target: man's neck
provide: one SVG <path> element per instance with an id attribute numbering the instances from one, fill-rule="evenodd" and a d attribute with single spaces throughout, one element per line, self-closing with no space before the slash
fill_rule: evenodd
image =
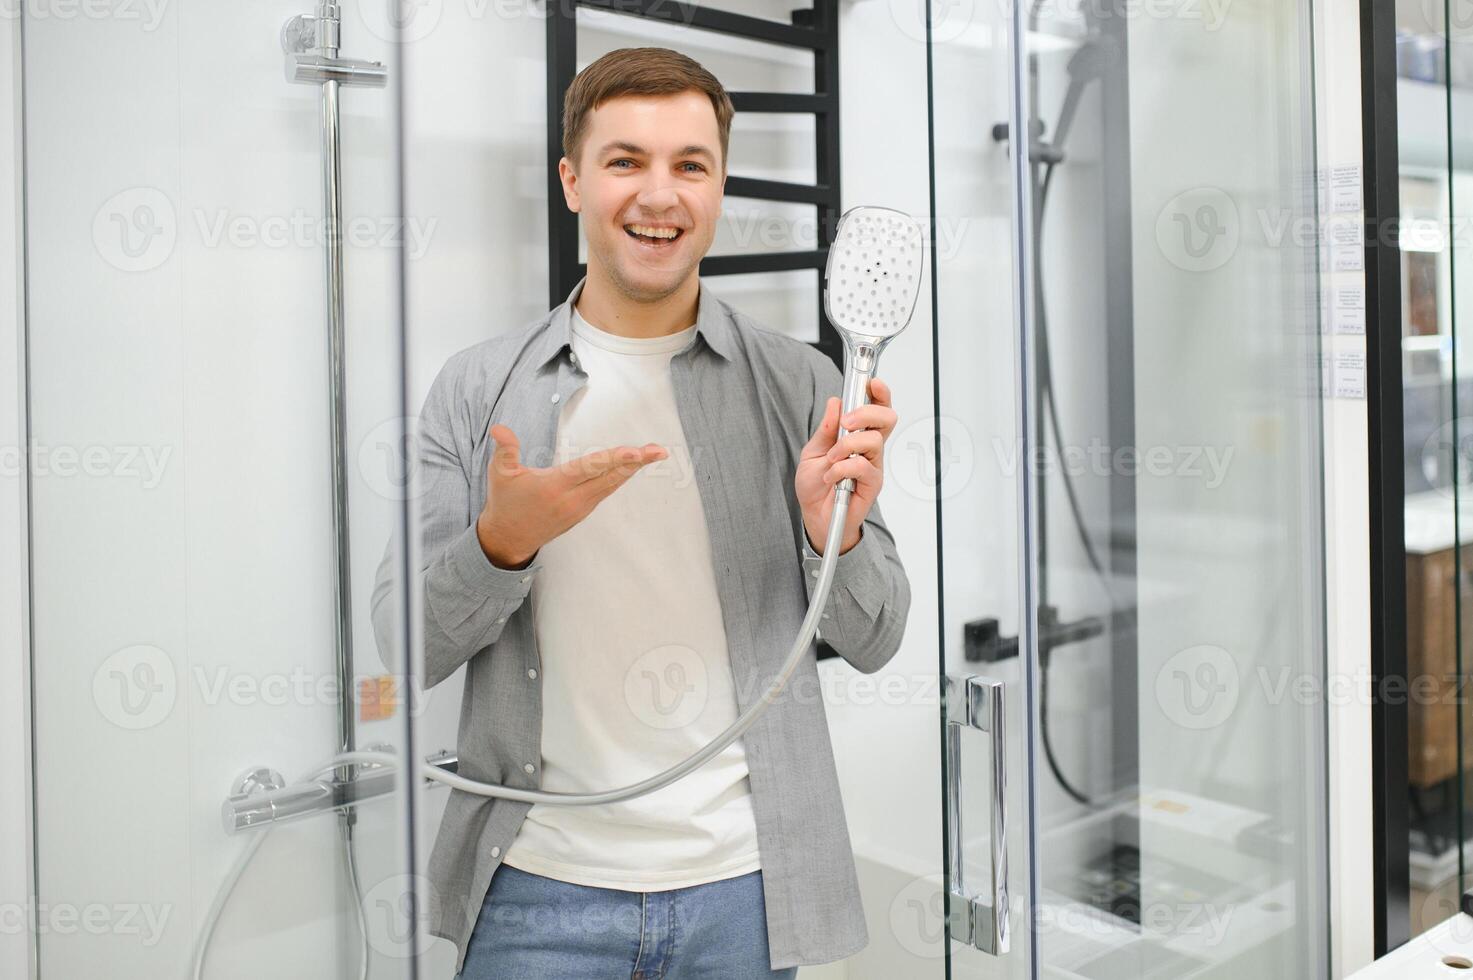
<path id="1" fill-rule="evenodd" d="M 689 327 L 697 318 L 700 286 L 697 275 L 692 275 L 673 293 L 659 301 L 647 303 L 632 299 L 622 293 L 590 265 L 589 273 L 574 308 L 586 320 L 606 332 L 625 337 L 644 338 L 667 336 Z"/>

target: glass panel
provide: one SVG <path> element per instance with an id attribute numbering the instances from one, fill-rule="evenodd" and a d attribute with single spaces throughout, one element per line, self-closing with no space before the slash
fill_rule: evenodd
<path id="1" fill-rule="evenodd" d="M 406 210 L 435 219 L 433 243 L 407 270 L 408 402 L 416 412 L 446 360 L 467 347 L 525 329 L 549 309 L 548 186 L 547 26 L 540 3 L 489 8 L 449 4 L 434 9 L 418 39 L 406 47 L 405 138 Z M 927 287 L 908 327 L 883 354 L 879 375 L 892 384 L 901 424 L 889 443 L 882 508 L 905 563 L 913 594 L 906 641 L 893 660 L 873 676 L 861 674 L 838 656 L 818 661 L 819 683 L 869 937 L 868 945 L 840 963 L 801 968 L 803 978 L 843 975 L 854 980 L 941 978 L 946 970 L 936 741 L 937 657 L 934 642 L 934 488 L 931 481 L 932 331 Z M 738 111 L 733 123 L 728 176 L 810 183 L 832 162 L 842 162 L 843 207 L 870 204 L 903 209 L 925 223 L 929 203 L 924 7 L 919 4 L 830 5 L 843 21 L 840 67 L 842 161 L 819 161 L 814 115 Z M 637 44 L 667 46 L 696 60 L 733 92 L 814 93 L 815 57 L 810 51 L 578 7 L 575 63 L 580 70 L 610 50 Z M 811 343 L 818 341 L 822 277 L 814 269 L 715 275 L 702 268 L 703 285 L 763 328 Z M 817 245 L 820 211 L 813 206 L 735 196 L 728 187 L 710 256 L 810 250 Z M 425 692 L 420 729 L 425 752 L 456 748 L 465 697 L 476 688 L 459 669 Z M 435 788 L 425 793 L 422 850 L 428 854 L 443 826 L 455 830 L 450 793 Z M 726 0 L 705 6 L 791 24 L 804 6 L 762 0 Z M 438 939 L 429 947 L 422 977 L 449 980 L 455 963 L 451 942 Z M 1006 253 L 1006 196 L 987 200 L 1004 222 L 991 244 Z M 668 672 L 655 684 L 662 696 L 681 697 Z M 988 366 L 998 384 L 1009 381 L 1006 357 Z M 487 931 L 515 928 L 515 917 L 495 922 L 481 908 Z M 568 696 L 565 686 L 542 687 L 545 704 Z M 545 754 L 549 788 L 553 788 L 553 754 Z M 579 234 L 579 259 L 587 259 L 586 238 Z M 984 243 L 965 242 L 975 260 Z M 995 279 L 1006 304 L 1007 278 Z M 558 668 L 543 665 L 544 682 Z M 1004 315 L 997 336 L 1009 335 Z"/>
<path id="2" fill-rule="evenodd" d="M 1468 275 L 1468 243 L 1463 233 L 1473 198 L 1473 158 L 1467 145 L 1468 86 L 1473 83 L 1473 53 L 1466 16 L 1447 21 L 1445 4 L 1397 1 L 1397 92 L 1402 318 L 1408 691 L 1408 844 L 1410 932 L 1414 937 L 1457 913 L 1467 876 L 1469 828 L 1468 719 L 1458 717 L 1468 633 L 1461 620 L 1469 590 L 1469 553 L 1465 547 L 1469 474 L 1473 469 L 1473 426 L 1460 412 L 1473 401 L 1467 362 L 1460 366 L 1458 301 L 1473 284 Z"/>
<path id="3" fill-rule="evenodd" d="M 1036 975 L 1067 978 L 1326 977 L 1324 698 L 1292 693 L 1324 682 L 1322 503 L 1316 266 L 1313 127 L 1308 5 L 1281 3 L 1224 8 L 1216 14 L 1034 5 L 1025 62 L 1032 176 L 1023 190 L 1034 219 L 1024 232 L 1032 260 L 1027 363 L 1030 509 L 1036 513 L 1033 824 Z"/>
<path id="4" fill-rule="evenodd" d="M 1024 446 L 1018 437 L 1017 317 L 1014 312 L 1018 226 L 1014 213 L 1012 162 L 994 127 L 1006 128 L 1010 115 L 1010 25 L 1007 5 L 964 5 L 931 3 L 934 224 L 933 256 L 936 276 L 938 411 L 926 443 L 939 505 L 941 562 L 943 674 L 954 678 L 977 675 L 1003 683 L 1005 763 L 1009 783 L 1002 804 L 1006 820 L 1011 935 L 1009 952 L 993 956 L 970 944 L 956 917 L 966 914 L 961 892 L 991 904 L 994 793 L 990 757 L 994 732 L 959 730 L 960 760 L 943 764 L 943 801 L 949 785 L 959 791 L 958 806 L 945 816 L 949 827 L 959 813 L 961 875 L 947 874 L 950 977 L 1007 980 L 1029 976 L 1028 715 L 1026 680 L 1013 653 L 1022 617 L 1019 492 Z"/>
<path id="5" fill-rule="evenodd" d="M 409 976 L 412 945 L 402 913 L 411 890 L 406 799 L 391 785 L 349 825 L 331 811 L 232 834 L 222 826 L 222 806 L 245 771 L 273 770 L 292 783 L 318 772 L 346 741 L 403 749 L 411 713 L 397 702 L 395 635 L 375 636 L 369 619 L 374 571 L 403 514 L 403 488 L 381 464 L 383 447 L 400 444 L 400 350 L 395 65 L 386 88 L 345 88 L 341 93 L 346 343 L 346 536 L 335 535 L 325 257 L 322 85 L 286 82 L 279 39 L 291 5 L 168 5 L 105 16 L 51 17 L 25 10 L 29 414 L 34 448 L 31 481 L 34 709 L 40 977 L 189 977 L 208 936 L 202 974 L 210 980 L 254 976 L 281 963 L 296 977 Z M 349 700 L 341 682 L 335 573 L 345 556 L 351 602 Z M 343 24 L 343 55 L 389 62 L 387 37 L 350 18 Z"/>

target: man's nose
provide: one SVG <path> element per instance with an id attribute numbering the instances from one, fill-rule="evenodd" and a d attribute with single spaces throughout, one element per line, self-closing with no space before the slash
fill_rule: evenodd
<path id="1" fill-rule="evenodd" d="M 675 207 L 679 202 L 678 194 L 674 185 L 668 178 L 653 176 L 643 187 L 637 199 L 639 204 L 648 211 L 658 213 Z"/>

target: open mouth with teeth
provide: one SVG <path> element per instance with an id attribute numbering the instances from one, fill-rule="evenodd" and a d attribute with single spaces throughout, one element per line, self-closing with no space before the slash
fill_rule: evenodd
<path id="1" fill-rule="evenodd" d="M 652 226 L 634 223 L 623 226 L 627 235 L 643 245 L 656 249 L 668 247 L 683 235 L 684 229 L 666 226 Z"/>

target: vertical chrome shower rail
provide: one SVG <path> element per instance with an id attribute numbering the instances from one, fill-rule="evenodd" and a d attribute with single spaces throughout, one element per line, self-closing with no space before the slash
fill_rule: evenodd
<path id="1" fill-rule="evenodd" d="M 330 78 L 321 84 L 321 113 L 325 254 L 326 307 L 328 326 L 332 488 L 332 526 L 337 553 L 334 573 L 336 670 L 340 688 L 338 728 L 340 750 L 347 753 L 355 749 L 354 692 L 354 663 L 352 641 L 351 559 L 347 489 L 345 330 L 342 241 L 339 82 Z M 338 22 L 334 5 L 332 18 L 322 16 L 324 6 L 319 8 L 318 30 L 320 46 L 324 56 L 333 59 L 338 55 Z M 339 773 L 343 779 L 351 778 L 351 766 Z"/>
<path id="2" fill-rule="evenodd" d="M 320 85 L 321 153 L 325 250 L 325 291 L 328 332 L 332 523 L 334 543 L 335 668 L 341 693 L 337 725 L 341 753 L 355 750 L 354 689 L 354 661 L 352 643 L 351 554 L 349 541 L 344 273 L 339 96 L 342 85 L 384 87 L 387 73 L 381 63 L 339 58 L 341 10 L 336 3 L 324 0 L 312 16 L 301 15 L 288 19 L 281 32 L 288 81 Z M 352 766 L 346 766 L 337 774 L 340 779 L 352 779 Z"/>

